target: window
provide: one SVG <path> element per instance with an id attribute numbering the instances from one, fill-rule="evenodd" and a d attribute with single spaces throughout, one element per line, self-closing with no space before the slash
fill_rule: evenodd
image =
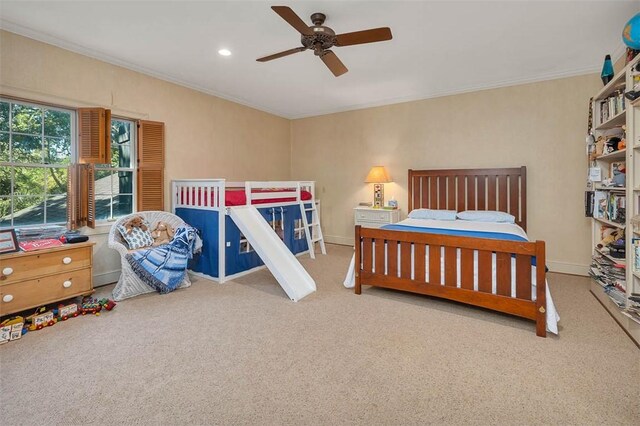
<path id="1" fill-rule="evenodd" d="M 21 226 L 65 223 L 67 219 L 67 166 L 74 161 L 75 123 L 75 111 L 29 103 L 0 99 L 0 227 L 16 227 Z"/>
<path id="2" fill-rule="evenodd" d="M 304 225 L 302 219 L 295 219 L 294 224 L 294 239 L 297 239 L 296 240 L 305 238 L 305 232 Z"/>
<path id="3" fill-rule="evenodd" d="M 128 120 L 115 118 L 111 122 L 111 164 L 96 165 L 95 172 L 95 202 L 96 220 L 111 220 L 132 213 L 134 204 L 134 188 L 136 140 L 136 123 Z"/>

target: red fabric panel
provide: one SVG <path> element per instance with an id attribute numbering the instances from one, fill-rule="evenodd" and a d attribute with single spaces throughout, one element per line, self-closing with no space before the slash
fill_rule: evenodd
<path id="1" fill-rule="evenodd" d="M 226 206 L 235 206 L 246 205 L 246 195 L 244 190 L 239 189 L 237 190 L 226 190 L 225 194 Z M 253 204 L 274 204 L 288 202 L 292 202 L 296 200 L 295 195 L 295 190 L 283 191 L 278 190 L 278 192 L 291 192 L 293 197 L 286 197 L 273 199 L 253 200 Z M 196 192 L 193 188 L 191 195 L 192 195 L 190 205 L 200 206 L 200 189 Z M 310 191 L 301 190 L 301 198 L 303 201 L 310 200 L 312 197 Z M 186 202 L 186 194 L 184 192 L 180 194 L 180 202 L 185 205 Z M 205 197 L 203 200 L 204 202 L 204 206 L 209 206 L 214 204 L 213 199 L 213 193 L 211 194 L 212 199 L 210 205 Z M 266 190 L 255 190 L 254 193 L 260 193 L 273 192 L 273 190 L 264 189 Z M 194 198 L 196 199 L 194 203 Z"/>

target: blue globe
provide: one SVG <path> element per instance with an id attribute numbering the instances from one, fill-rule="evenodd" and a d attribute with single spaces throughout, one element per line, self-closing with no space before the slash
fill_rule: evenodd
<path id="1" fill-rule="evenodd" d="M 640 50 L 640 12 L 630 19 L 624 28 L 622 34 L 623 42 L 630 48 L 636 50 Z"/>

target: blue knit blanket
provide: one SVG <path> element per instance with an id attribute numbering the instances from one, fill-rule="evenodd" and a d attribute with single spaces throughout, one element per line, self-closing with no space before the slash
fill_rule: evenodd
<path id="1" fill-rule="evenodd" d="M 181 226 L 176 229 L 173 239 L 169 243 L 153 248 L 139 250 L 126 255 L 127 260 L 136 274 L 142 281 L 162 294 L 168 293 L 174 290 L 180 285 L 184 278 L 188 261 L 192 258 L 198 237 L 195 229 L 189 226 Z"/>

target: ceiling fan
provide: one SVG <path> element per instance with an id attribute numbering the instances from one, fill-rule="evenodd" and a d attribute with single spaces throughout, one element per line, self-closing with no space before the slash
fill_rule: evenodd
<path id="1" fill-rule="evenodd" d="M 327 15 L 320 13 L 315 13 L 310 16 L 313 26 L 308 26 L 292 9 L 286 6 L 271 6 L 272 9 L 300 33 L 302 46 L 257 59 L 258 62 L 265 62 L 307 50 L 312 49 L 315 55 L 319 57 L 336 77 L 340 76 L 348 71 L 346 67 L 330 48 L 347 46 L 384 41 L 392 39 L 392 34 L 390 28 L 384 27 L 336 35 L 333 29 L 323 25 Z"/>

